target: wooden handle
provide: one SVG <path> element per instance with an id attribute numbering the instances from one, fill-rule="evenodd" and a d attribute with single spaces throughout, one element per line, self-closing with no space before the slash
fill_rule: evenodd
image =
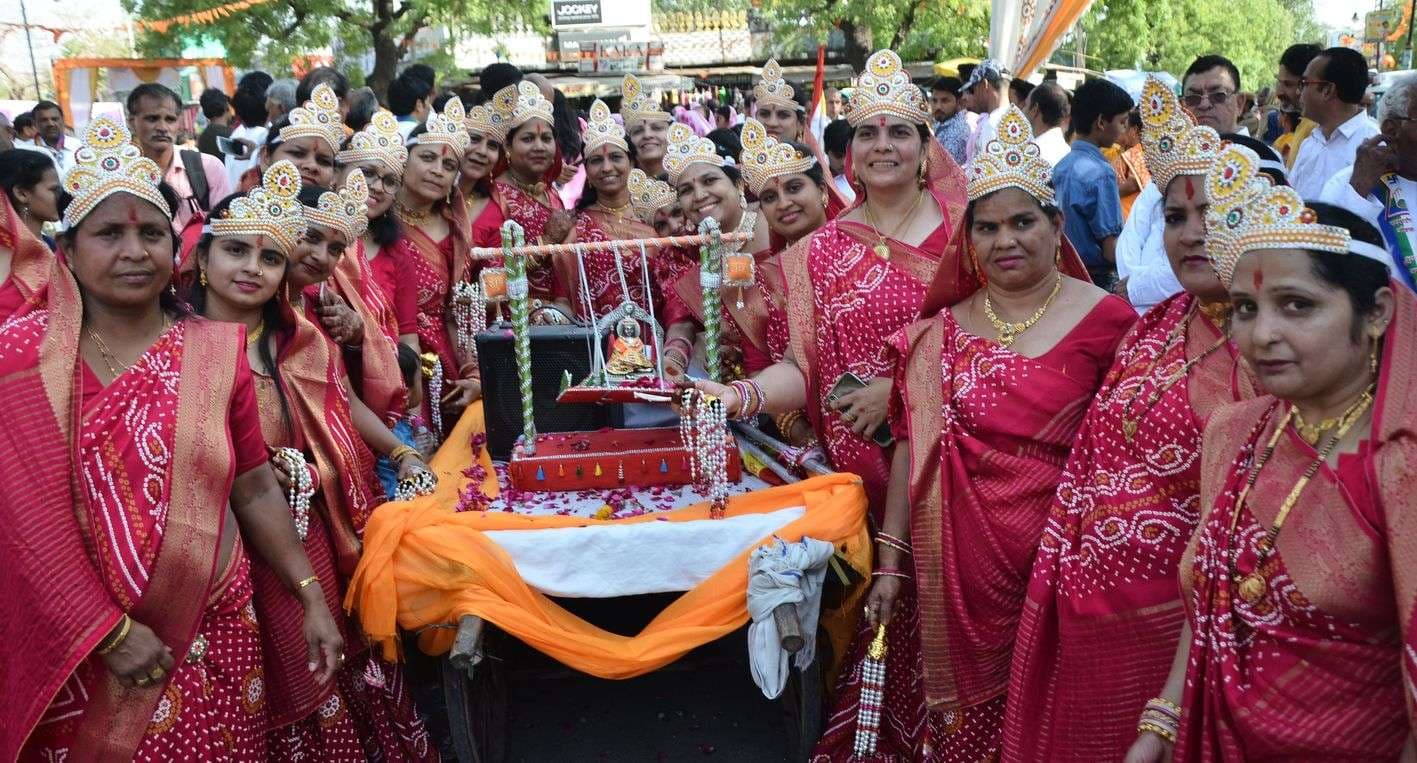
<path id="1" fill-rule="evenodd" d="M 773 617 L 778 628 L 781 648 L 790 654 L 795 654 L 805 646 L 805 640 L 802 634 L 801 626 L 796 614 L 795 605 L 791 603 L 785 603 L 776 607 L 773 611 Z"/>
<path id="2" fill-rule="evenodd" d="M 482 644 L 485 628 L 485 622 L 482 618 L 472 615 L 465 615 L 460 619 L 454 644 L 449 654 L 449 658 L 455 668 L 463 670 L 476 666 L 484 659 Z"/>

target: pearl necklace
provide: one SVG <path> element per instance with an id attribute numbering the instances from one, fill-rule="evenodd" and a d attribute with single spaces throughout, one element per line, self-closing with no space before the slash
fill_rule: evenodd
<path id="1" fill-rule="evenodd" d="M 710 518 L 719 519 L 725 516 L 728 492 L 727 473 L 727 451 L 729 444 L 726 410 L 721 398 L 704 394 L 695 389 L 686 389 L 682 399 L 683 414 L 680 421 L 681 442 L 689 453 L 691 477 L 696 485 L 706 493 L 710 500 Z"/>
<path id="2" fill-rule="evenodd" d="M 299 450 L 292 448 L 276 448 L 271 459 L 278 463 L 289 476 L 290 484 L 287 499 L 293 515 L 297 536 L 303 543 L 306 538 L 308 531 L 311 500 L 314 490 L 304 456 Z"/>
<path id="3" fill-rule="evenodd" d="M 1048 297 L 1033 315 L 1023 322 L 1009 322 L 1001 320 L 994 311 L 989 292 L 986 287 L 983 303 L 986 316 L 998 334 L 998 343 L 1005 348 L 1009 348 L 1019 335 L 1034 326 L 1043 316 L 1060 291 L 1062 275 L 1060 271 L 1056 273 L 1054 286 Z"/>

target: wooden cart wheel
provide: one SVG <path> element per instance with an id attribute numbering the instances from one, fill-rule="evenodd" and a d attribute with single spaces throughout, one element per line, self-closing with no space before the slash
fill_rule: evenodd
<path id="1" fill-rule="evenodd" d="M 475 618 L 465 618 L 460 624 L 457 644 L 449 658 L 441 660 L 443 681 L 450 731 L 459 763 L 501 763 L 506 759 L 508 687 L 504 661 L 488 655 L 488 640 L 495 640 L 494 629 Z"/>

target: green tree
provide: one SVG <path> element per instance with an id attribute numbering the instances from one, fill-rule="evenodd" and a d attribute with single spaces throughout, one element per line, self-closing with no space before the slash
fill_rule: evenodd
<path id="1" fill-rule="evenodd" d="M 141 37 L 139 48 L 149 55 L 175 55 L 193 35 L 209 36 L 223 42 L 231 62 L 243 67 L 257 60 L 289 62 L 296 57 L 338 42 L 343 53 L 356 55 L 372 50 L 375 62 L 365 82 L 382 96 L 396 74 L 398 63 L 411 49 L 417 34 L 424 29 L 441 25 L 458 32 L 490 34 L 512 26 L 527 24 L 543 29 L 546 25 L 546 3 L 530 0 L 275 0 L 249 8 L 205 26 L 189 27 L 173 26 L 163 34 L 148 32 Z M 222 3 L 211 0 L 123 0 L 128 11 L 141 19 L 161 19 L 206 10 Z"/>
<path id="2" fill-rule="evenodd" d="M 987 45 L 989 0 L 824 0 L 762 0 L 762 7 L 778 36 L 810 36 L 823 41 L 831 28 L 839 28 L 845 37 L 848 62 L 857 69 L 863 68 L 867 58 L 875 49 L 890 48 L 907 60 L 939 59 L 960 55 L 979 55 Z"/>

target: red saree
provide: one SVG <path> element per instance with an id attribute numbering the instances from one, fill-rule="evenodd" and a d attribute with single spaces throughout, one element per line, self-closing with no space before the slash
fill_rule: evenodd
<path id="1" fill-rule="evenodd" d="M 1394 283 L 1397 311 L 1386 335 L 1370 429 L 1358 453 L 1340 455 L 1336 469 L 1323 465 L 1301 494 L 1272 552 L 1257 571 L 1257 544 L 1272 525 L 1277 509 L 1317 453 L 1288 427 L 1241 507 L 1235 504 L 1256 455 L 1284 416 L 1288 404 L 1266 397 L 1218 410 L 1205 430 L 1201 482 L 1203 517 L 1182 562 L 1180 576 L 1192 633 L 1175 761 L 1312 761 L 1396 759 L 1412 734 L 1417 603 L 1417 505 L 1413 504 L 1417 477 L 1417 437 L 1412 406 L 1417 399 L 1417 362 L 1413 353 L 1417 320 L 1417 298 Z M 1268 581 L 1264 595 L 1251 604 L 1232 591 L 1231 556 L 1238 578 L 1257 572 Z"/>
<path id="2" fill-rule="evenodd" d="M 645 285 L 638 246 L 615 251 L 585 251 L 580 258 L 584 263 L 585 275 L 596 317 L 602 316 L 621 305 L 626 297 L 621 285 L 620 272 L 629 291 L 629 299 L 648 310 L 651 306 L 645 303 Z M 617 240 L 653 238 L 656 234 L 651 227 L 634 218 L 627 218 L 617 221 L 603 211 L 588 209 L 577 214 L 574 240 L 580 243 Z M 577 315 L 583 317 L 590 314 L 582 295 L 580 267 L 576 253 L 553 254 L 552 263 L 556 273 L 556 296 L 568 299 Z M 663 324 L 663 298 L 651 282 L 650 290 L 657 319 Z M 646 248 L 651 266 L 658 253 L 653 248 Z"/>
<path id="3" fill-rule="evenodd" d="M 788 349 L 789 331 L 785 307 L 785 283 L 780 257 L 771 250 L 754 253 L 755 267 L 755 284 L 746 288 L 722 288 L 720 298 L 721 309 L 720 324 L 722 335 L 720 346 L 728 353 L 724 357 L 725 375 L 725 379 L 746 378 L 783 359 Z M 705 315 L 698 266 L 694 265 L 681 269 L 673 284 L 674 296 L 668 312 L 675 313 L 676 305 L 682 312 L 678 313 L 683 319 L 691 318 L 702 327 Z M 797 245 L 805 248 L 807 239 L 803 238 Z"/>
<path id="4" fill-rule="evenodd" d="M 444 206 L 443 213 L 449 224 L 450 232 L 442 241 L 434 241 L 422 231 L 411 226 L 404 226 L 404 240 L 407 244 L 409 271 L 405 276 L 414 278 L 417 285 L 417 332 L 422 352 L 434 352 L 441 362 L 444 395 L 453 381 L 464 377 L 462 365 L 456 353 L 447 310 L 454 281 L 469 277 L 473 265 L 468 257 L 468 230 L 465 207 L 459 194 L 452 203 Z M 426 421 L 433 421 L 431 406 L 439 403 L 424 394 L 422 413 Z M 475 369 L 466 369 L 470 373 L 475 374 Z"/>
<path id="5" fill-rule="evenodd" d="M 0 323 L 43 305 L 51 268 L 56 257 L 43 241 L 36 239 L 23 223 L 4 194 L 0 195 L 0 247 L 11 251 L 10 275 L 0 285 Z"/>
<path id="6" fill-rule="evenodd" d="M 1197 310 L 1195 298 L 1182 291 L 1144 314 L 1117 352 L 1117 356 L 1080 429 L 1041 537 L 1015 646 L 1004 740 L 1005 761 L 1080 761 L 1121 760 L 1136 737 L 1136 724 L 1146 701 L 1157 694 L 1168 675 L 1184 615 L 1174 575 L 1199 518 L 1200 442 L 1204 423 L 1218 406 L 1254 396 L 1251 382 L 1232 344 L 1218 345 L 1222 330 Z M 1166 388 L 1166 382 L 1199 357 L 1184 379 Z M 1132 440 L 1124 436 L 1123 418 L 1136 422 Z M 1152 405 L 1149 397 L 1164 389 Z"/>
<path id="7" fill-rule="evenodd" d="M 326 287 L 333 288 L 360 316 L 366 328 L 359 353 L 351 353 L 349 372 L 361 400 L 383 421 L 390 426 L 405 413 L 407 392 L 398 364 L 397 345 L 399 338 L 398 322 L 392 306 L 373 277 L 360 240 L 337 263 Z M 311 307 L 318 296 L 318 289 L 307 289 L 306 298 Z"/>
<path id="8" fill-rule="evenodd" d="M 494 199 L 501 209 L 504 220 L 513 220 L 522 226 L 526 244 L 547 243 L 542 241 L 546 226 L 553 212 L 564 209 L 561 199 L 548 184 L 542 198 L 534 198 L 512 183 L 499 180 L 494 183 Z M 551 300 L 557 291 L 555 269 L 547 262 L 541 262 L 528 268 L 527 276 L 529 281 L 531 299 Z M 485 245 L 492 246 L 501 246 L 500 230 L 495 241 Z"/>
<path id="9" fill-rule="evenodd" d="M 7 503 L 6 515 L 47 525 L 57 536 L 30 547 L 42 557 L 51 546 L 78 568 L 23 593 L 6 587 L 4 606 L 26 603 L 26 618 L 59 625 L 53 640 L 44 634 L 53 658 L 29 662 L 16 674 L 25 684 L 7 697 L 3 758 L 97 760 L 185 757 L 197 748 L 226 759 L 263 759 L 264 687 L 247 561 L 235 534 L 222 546 L 227 499 L 234 475 L 265 462 L 257 439 L 236 430 L 254 407 L 237 328 L 195 319 L 180 320 L 105 388 L 77 355 L 81 305 L 76 286 L 65 269 L 55 268 L 51 276 L 48 310 L 37 310 L 9 324 L 0 336 L 0 376 L 8 390 L 23 393 L 28 385 L 43 382 L 46 399 L 22 394 L 7 400 L 25 400 L 37 426 L 24 436 L 46 435 L 50 441 L 31 440 L 26 467 L 64 464 L 63 471 L 30 470 L 26 494 L 70 500 L 32 508 L 60 514 L 28 517 Z M 113 625 L 120 608 L 154 630 L 178 659 L 162 685 L 125 689 L 91 650 Z M 74 605 L 80 614 L 102 619 L 80 623 L 46 609 Z M 23 571 L 32 562 L 7 555 L 3 567 Z M 76 534 L 88 551 L 83 562 L 71 556 Z M 61 596 L 31 599 L 53 585 Z M 54 444 L 69 454 L 57 460 Z"/>

